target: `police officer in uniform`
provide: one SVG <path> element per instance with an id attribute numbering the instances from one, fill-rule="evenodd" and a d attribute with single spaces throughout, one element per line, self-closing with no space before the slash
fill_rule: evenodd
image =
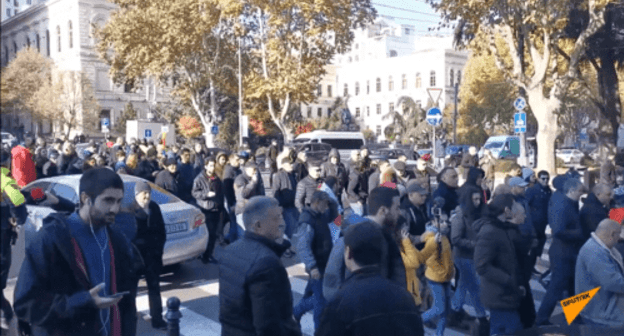
<path id="1" fill-rule="evenodd" d="M 4 296 L 3 292 L 6 287 L 11 261 L 11 249 L 17 237 L 16 226 L 25 224 L 27 213 L 25 205 L 25 199 L 18 186 L 16 181 L 10 175 L 10 153 L 3 149 L 0 155 L 0 184 L 1 188 L 0 199 L 0 301 L 2 313 L 2 329 L 8 329 L 9 322 L 13 317 L 13 311 L 11 305 Z"/>

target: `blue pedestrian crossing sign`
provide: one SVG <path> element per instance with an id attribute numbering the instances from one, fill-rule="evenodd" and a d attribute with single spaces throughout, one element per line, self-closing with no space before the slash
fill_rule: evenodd
<path id="1" fill-rule="evenodd" d="M 526 100 L 522 97 L 518 97 L 514 102 L 514 108 L 519 111 L 524 110 L 526 107 Z"/>
<path id="2" fill-rule="evenodd" d="M 145 129 L 145 138 L 151 138 L 152 136 L 152 130 L 150 129 Z"/>
<path id="3" fill-rule="evenodd" d="M 426 116 L 426 120 L 429 124 L 433 126 L 437 126 L 441 124 L 442 122 L 442 114 L 441 110 L 437 107 L 431 107 L 427 112 Z"/>
<path id="4" fill-rule="evenodd" d="M 519 112 L 514 114 L 514 125 L 515 133 L 526 133 L 526 113 L 524 112 Z"/>
<path id="5" fill-rule="evenodd" d="M 110 125 L 110 119 L 108 118 L 103 118 L 101 122 L 102 124 L 102 126 L 107 127 Z"/>
<path id="6" fill-rule="evenodd" d="M 219 125 L 213 125 L 211 128 L 211 133 L 215 135 L 217 135 L 219 131 L 218 126 Z"/>

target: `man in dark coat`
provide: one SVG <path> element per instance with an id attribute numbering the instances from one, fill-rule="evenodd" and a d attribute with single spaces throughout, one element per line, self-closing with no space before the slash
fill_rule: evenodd
<path id="1" fill-rule="evenodd" d="M 270 187 L 273 188 L 273 180 L 274 174 L 278 172 L 277 165 L 277 158 L 279 154 L 277 140 L 274 139 L 269 147 L 265 156 L 268 164 L 269 165 L 270 179 L 269 178 Z"/>
<path id="2" fill-rule="evenodd" d="M 459 199 L 465 190 L 475 188 L 479 189 L 483 194 L 485 200 L 486 196 L 483 192 L 482 184 L 485 173 L 482 169 L 475 167 L 470 167 L 465 170 L 467 170 L 467 174 L 464 182 L 461 187 L 457 188 L 457 193 Z"/>
<path id="3" fill-rule="evenodd" d="M 458 175 L 455 169 L 451 167 L 446 167 L 437 175 L 438 186 L 432 196 L 432 199 L 436 199 L 438 197 L 442 197 L 445 201 L 444 205 L 442 208 L 442 212 L 450 218 L 451 212 L 459 205 L 457 192 L 458 182 Z"/>
<path id="4" fill-rule="evenodd" d="M 423 336 L 424 332 L 421 316 L 412 296 L 407 292 L 405 288 L 383 277 L 380 272 L 385 240 L 381 230 L 378 225 L 369 221 L 349 227 L 344 234 L 345 250 L 343 256 L 347 269 L 352 273 L 335 296 L 328 304 L 321 318 L 320 327 L 316 332 L 317 336 L 392 335 L 399 336 Z"/>
<path id="5" fill-rule="evenodd" d="M 283 157 L 281 163 L 281 168 L 274 177 L 273 183 L 274 193 L 274 197 L 278 202 L 283 211 L 283 217 L 286 224 L 286 234 L 290 239 L 294 233 L 298 219 L 300 214 L 295 205 L 295 199 L 297 183 L 293 171 L 292 163 L 290 157 Z"/>
<path id="6" fill-rule="evenodd" d="M 488 206 L 488 212 L 487 216 L 474 222 L 474 230 L 478 233 L 474 249 L 474 258 L 476 271 L 480 278 L 480 291 L 482 304 L 490 310 L 490 328 L 491 334 L 513 334 L 523 328 L 518 310 L 522 298 L 528 289 L 521 287 L 520 270 L 517 260 L 514 242 L 512 239 L 514 228 L 509 222 L 513 217 L 514 201 L 512 195 L 508 194 L 496 195 Z M 515 206 L 517 211 L 522 211 L 522 207 Z"/>
<path id="7" fill-rule="evenodd" d="M 162 260 L 166 238 L 166 231 L 163 217 L 159 205 L 155 202 L 151 200 L 151 187 L 144 181 L 140 181 L 135 184 L 134 193 L 136 198 L 131 208 L 131 215 L 136 218 L 137 230 L 136 235 L 133 242 L 140 253 L 144 263 L 144 272 L 147 285 L 150 310 L 151 322 L 153 328 L 162 330 L 166 330 L 167 325 L 162 316 L 162 301 L 159 280 L 163 264 Z M 137 275 L 136 280 L 136 286 L 138 287 L 139 278 Z"/>
<path id="8" fill-rule="evenodd" d="M 177 197 L 179 194 L 178 181 L 176 177 L 177 173 L 177 163 L 174 158 L 170 158 L 165 161 L 165 168 L 156 175 L 155 184 L 160 187 L 168 191 Z"/>
<path id="9" fill-rule="evenodd" d="M 237 176 L 234 183 L 234 187 L 236 198 L 236 209 L 237 223 L 242 224 L 243 222 L 242 216 L 245 206 L 249 199 L 255 196 L 264 196 L 265 192 L 261 186 L 258 177 L 256 173 L 257 167 L 255 163 L 248 161 L 243 168 L 243 173 Z"/>
<path id="10" fill-rule="evenodd" d="M 476 147 L 472 146 L 471 145 L 468 152 L 464 153 L 461 160 L 461 167 L 463 167 L 464 172 L 463 177 L 466 178 L 468 174 L 470 168 L 478 166 L 479 160 L 477 153 Z"/>
<path id="11" fill-rule="evenodd" d="M 552 192 L 548 184 L 550 177 L 548 171 L 539 171 L 538 176 L 537 183 L 525 191 L 525 197 L 530 208 L 530 213 L 532 217 L 532 221 L 536 234 L 538 244 L 532 253 L 533 259 L 531 263 L 532 270 L 538 258 L 542 255 L 544 246 L 546 241 L 546 235 L 545 231 L 548 223 L 548 206 Z"/>
<path id="12" fill-rule="evenodd" d="M 219 262 L 219 295 L 220 305 L 219 318 L 222 328 L 222 335 L 259 336 L 301 336 L 300 327 L 293 317 L 293 299 L 288 274 L 280 258 L 283 253 L 290 247 L 290 242 L 283 240 L 285 225 L 278 202 L 273 198 L 258 196 L 249 200 L 243 211 L 246 230 L 242 239 L 226 247 L 221 255 Z"/>
<path id="13" fill-rule="evenodd" d="M 410 181 L 406 189 L 407 191 L 407 197 L 404 197 L 401 203 L 401 211 L 402 215 L 406 220 L 409 230 L 410 237 L 420 251 L 424 245 L 421 246 L 420 236 L 425 232 L 426 226 L 430 219 L 428 213 L 426 203 L 429 193 L 419 184 L 415 181 Z"/>
<path id="14" fill-rule="evenodd" d="M 609 186 L 605 184 L 597 184 L 588 195 L 583 202 L 583 206 L 580 211 L 581 226 L 582 228 L 585 241 L 591 237 L 591 232 L 595 231 L 599 223 L 604 219 L 609 218 L 610 205 L 613 198 L 613 189 Z"/>
<path id="15" fill-rule="evenodd" d="M 80 168 L 82 165 L 81 159 L 78 156 L 72 143 L 65 143 L 63 146 L 63 152 L 59 159 L 58 166 L 58 171 L 59 175 L 65 175 L 78 174 L 82 173 Z"/>
<path id="16" fill-rule="evenodd" d="M 325 179 L 330 176 L 336 177 L 338 185 L 337 187 L 339 191 L 336 196 L 340 202 L 342 198 L 342 192 L 347 185 L 348 181 L 348 174 L 345 165 L 340 162 L 340 156 L 337 149 L 333 148 L 329 154 L 329 160 L 321 165 L 321 178 Z"/>
<path id="17" fill-rule="evenodd" d="M 136 176 L 147 180 L 153 182 L 155 181 L 155 177 L 159 169 L 157 160 L 156 162 L 157 153 L 155 149 L 149 149 L 145 158 L 140 161 L 135 172 Z"/>
<path id="18" fill-rule="evenodd" d="M 36 233 L 28 245 L 15 289 L 15 312 L 20 320 L 30 324 L 33 335 L 71 336 L 98 335 L 104 330 L 111 336 L 136 335 L 136 298 L 131 295 L 116 296 L 115 293 L 133 290 L 135 277 L 133 262 L 135 256 L 125 235 L 111 227 L 119 210 L 124 191 L 122 179 L 109 168 L 93 168 L 84 173 L 80 179 L 80 209 L 68 217 L 58 214 L 52 214 L 45 219 L 41 230 Z"/>
<path id="19" fill-rule="evenodd" d="M 51 148 L 51 152 L 49 155 L 48 161 L 43 165 L 42 170 L 42 177 L 53 177 L 58 175 L 58 169 L 57 162 L 59 155 L 57 151 L 52 149 Z"/>
<path id="20" fill-rule="evenodd" d="M 305 178 L 308 174 L 308 171 L 306 167 L 307 165 L 308 158 L 306 153 L 304 152 L 299 152 L 298 154 L 297 152 L 297 157 L 295 162 L 293 166 L 294 171 L 297 182 L 299 182 Z"/>
<path id="21" fill-rule="evenodd" d="M 226 204 L 225 208 L 228 213 L 230 224 L 229 232 L 226 237 L 226 240 L 232 242 L 236 240 L 238 231 L 237 230 L 236 213 L 235 209 L 236 205 L 236 197 L 234 187 L 234 182 L 237 176 L 241 174 L 238 153 L 231 153 L 228 159 L 229 161 L 225 166 L 223 174 L 223 184 L 225 200 Z"/>
<path id="22" fill-rule="evenodd" d="M 178 173 L 177 177 L 178 179 L 179 197 L 184 201 L 191 204 L 194 200 L 192 195 L 193 183 L 196 175 L 195 175 L 193 166 L 191 163 L 191 154 L 189 148 L 184 148 L 181 152 L 180 158 L 180 162 L 178 164 Z"/>
<path id="23" fill-rule="evenodd" d="M 368 196 L 368 193 L 366 188 L 365 177 L 362 171 L 362 164 L 358 162 L 358 165 L 354 167 L 351 167 L 351 171 L 349 177 L 349 181 L 346 190 L 347 195 L 350 206 L 354 213 L 362 217 L 365 213 L 366 200 Z"/>
<path id="24" fill-rule="evenodd" d="M 306 272 L 311 276 L 307 284 L 304 296 L 294 309 L 294 315 L 297 320 L 300 320 L 303 314 L 313 309 L 314 311 L 314 320 L 315 328 L 319 327 L 321 314 L 325 306 L 325 302 L 322 291 L 323 276 L 332 247 L 332 236 L 328 224 L 334 220 L 338 215 L 338 205 L 327 193 L 318 190 L 313 193 L 310 205 L 304 208 L 299 219 L 297 234 L 297 252 L 301 261 L 304 263 Z"/>
<path id="25" fill-rule="evenodd" d="M 194 181 L 192 190 L 192 194 L 205 217 L 207 227 L 209 234 L 209 238 L 207 248 L 202 257 L 202 262 L 206 263 L 217 260 L 212 259 L 212 255 L 217 239 L 220 234 L 217 231 L 221 217 L 221 213 L 224 208 L 224 196 L 223 187 L 220 179 L 215 173 L 216 159 L 213 155 L 205 160 L 204 172 L 197 176 Z"/>
<path id="26" fill-rule="evenodd" d="M 569 176 L 565 181 L 559 197 L 559 190 L 552 196 L 549 205 L 548 214 L 549 224 L 552 229 L 553 241 L 549 251 L 552 278 L 537 315 L 536 326 L 549 325 L 549 319 L 555 307 L 564 297 L 564 291 L 568 290 L 568 296 L 574 295 L 574 283 L 575 263 L 580 249 L 585 241 L 581 224 L 578 203 L 581 195 L 585 193 L 585 186 L 577 179 Z"/>
<path id="27" fill-rule="evenodd" d="M 308 160 L 307 166 L 308 176 L 299 181 L 297 185 L 295 199 L 295 205 L 300 212 L 305 208 L 303 207 L 309 206 L 312 198 L 313 193 L 317 190 L 322 181 L 320 177 L 321 173 L 320 163 L 316 161 Z"/>

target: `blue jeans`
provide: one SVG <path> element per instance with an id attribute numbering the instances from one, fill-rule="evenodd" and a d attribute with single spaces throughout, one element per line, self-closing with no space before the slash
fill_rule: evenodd
<path id="1" fill-rule="evenodd" d="M 502 335 L 511 335 L 523 329 L 523 327 L 520 320 L 520 316 L 517 310 L 506 310 L 490 309 L 490 335 L 492 336 L 501 334 Z"/>
<path id="2" fill-rule="evenodd" d="M 298 209 L 295 207 L 283 207 L 283 217 L 286 226 L 285 231 L 286 236 L 290 239 L 292 239 L 293 234 L 296 232 L 298 220 L 300 215 Z"/>
<path id="3" fill-rule="evenodd" d="M 318 280 L 310 279 L 307 284 L 306 288 L 304 292 L 304 296 L 294 308 L 293 311 L 293 315 L 299 320 L 307 311 L 313 310 L 315 330 L 318 330 L 320 323 L 320 318 L 326 303 L 322 293 L 322 288 L 323 278 Z"/>
<path id="4" fill-rule="evenodd" d="M 539 325 L 543 324 L 548 321 L 557 304 L 564 299 L 564 291 L 567 290 L 569 295 L 574 295 L 574 285 L 575 263 L 575 259 L 571 258 L 564 258 L 558 257 L 553 258 L 552 253 L 550 253 L 551 267 L 551 280 L 538 312 L 537 313 L 536 324 Z"/>
<path id="5" fill-rule="evenodd" d="M 480 282 L 475 269 L 475 264 L 473 260 L 464 258 L 455 258 L 455 265 L 457 266 L 459 273 L 459 281 L 455 292 L 451 302 L 451 308 L 455 311 L 461 311 L 466 299 L 466 294 L 469 293 L 472 300 L 472 305 L 475 309 L 477 318 L 485 317 L 486 313 L 480 299 Z"/>
<path id="6" fill-rule="evenodd" d="M 360 203 L 350 203 L 350 206 L 354 213 L 360 216 L 364 216 L 364 206 Z"/>
<path id="7" fill-rule="evenodd" d="M 230 218 L 230 223 L 229 232 L 226 238 L 228 239 L 231 244 L 239 238 L 242 238 L 244 234 L 244 230 L 242 228 L 238 223 L 242 224 L 242 214 L 238 215 L 235 215 L 235 211 L 233 208 L 232 210 L 229 214 Z"/>
<path id="8" fill-rule="evenodd" d="M 446 319 L 449 307 L 450 289 L 450 283 L 441 283 L 428 280 L 428 283 L 432 293 L 434 302 L 433 301 L 433 306 L 422 315 L 423 323 L 438 317 L 436 333 L 437 336 L 443 336 L 446 324 Z"/>

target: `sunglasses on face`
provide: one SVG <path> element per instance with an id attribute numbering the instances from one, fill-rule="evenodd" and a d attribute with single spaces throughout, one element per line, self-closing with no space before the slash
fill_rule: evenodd
<path id="1" fill-rule="evenodd" d="M 540 180 L 544 181 L 548 181 L 549 179 L 549 177 L 541 177 Z"/>

